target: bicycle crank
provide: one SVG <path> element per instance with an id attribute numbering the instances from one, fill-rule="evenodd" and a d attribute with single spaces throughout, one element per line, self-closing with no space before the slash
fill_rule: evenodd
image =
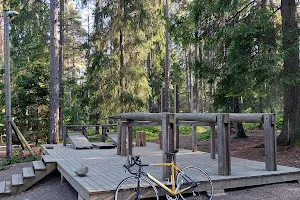
<path id="1" fill-rule="evenodd" d="M 168 194 L 166 194 L 166 196 L 167 200 L 179 200 L 177 196 L 176 197 L 172 197 Z"/>

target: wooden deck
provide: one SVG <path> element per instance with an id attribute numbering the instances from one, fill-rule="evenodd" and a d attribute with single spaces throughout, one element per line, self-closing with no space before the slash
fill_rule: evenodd
<path id="1" fill-rule="evenodd" d="M 54 149 L 47 149 L 45 144 L 43 147 L 44 154 L 43 158 L 45 162 L 57 162 L 57 168 L 65 179 L 71 184 L 78 193 L 78 199 L 89 199 L 106 200 L 113 199 L 114 191 L 121 180 L 130 175 L 123 167 L 126 157 L 116 155 L 116 149 L 87 149 L 77 150 L 73 149 L 71 145 L 64 147 L 61 145 L 52 145 Z M 265 171 L 265 162 L 259 162 L 236 158 L 232 158 L 232 175 L 228 176 L 222 176 L 218 175 L 218 159 L 214 160 L 210 158 L 210 154 L 202 152 L 193 152 L 181 148 L 176 158 L 178 167 L 194 165 L 204 169 L 211 177 L 216 190 L 222 189 L 242 187 L 246 186 L 259 185 L 296 180 L 300 180 L 300 169 L 278 165 L 278 171 Z M 162 152 L 157 144 L 147 143 L 147 147 L 133 147 L 133 155 L 141 155 L 143 163 L 160 163 L 162 160 Z M 162 177 L 162 167 L 148 167 L 144 170 L 158 178 Z M 88 175 L 84 177 L 79 177 L 73 172 L 82 166 L 88 166 L 89 170 Z"/>

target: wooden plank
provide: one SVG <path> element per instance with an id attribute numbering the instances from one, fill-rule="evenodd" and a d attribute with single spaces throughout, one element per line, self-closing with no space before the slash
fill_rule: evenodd
<path id="1" fill-rule="evenodd" d="M 44 163 L 42 162 L 44 161 L 39 160 L 41 161 L 32 161 L 34 170 L 39 171 L 47 170 L 46 169 L 46 167 Z"/>
<path id="2" fill-rule="evenodd" d="M 215 126 L 211 126 L 210 129 L 210 149 L 211 159 L 215 159 L 216 150 L 215 143 L 215 136 L 216 138 L 215 130 Z"/>
<path id="3" fill-rule="evenodd" d="M 276 125 L 273 119 L 271 118 L 275 118 L 275 115 L 267 114 L 263 116 L 264 122 L 263 126 L 264 128 L 264 135 L 265 151 L 266 157 L 265 161 L 266 165 L 266 170 L 269 171 L 276 171 L 277 169 L 277 156 L 276 131 Z"/>
<path id="4" fill-rule="evenodd" d="M 230 113 L 229 116 L 231 122 L 246 122 L 259 123 L 263 122 L 263 115 L 265 114 L 261 113 Z"/>
<path id="5" fill-rule="evenodd" d="M 216 118 L 218 114 L 216 113 L 176 113 L 175 116 L 177 120 L 182 121 L 194 121 L 207 122 L 211 122 L 215 123 L 216 122 Z"/>
<path id="6" fill-rule="evenodd" d="M 68 133 L 69 138 L 75 149 L 82 148 L 93 148 L 93 146 L 87 139 L 84 135 L 76 133 Z"/>
<path id="7" fill-rule="evenodd" d="M 111 116 L 109 118 L 130 120 L 133 121 L 135 120 L 140 121 L 160 121 L 162 119 L 163 113 L 154 113 L 138 112 L 135 112 L 131 113 L 122 113 L 117 115 Z"/>
<path id="8" fill-rule="evenodd" d="M 216 124 L 217 123 L 211 122 L 206 122 L 190 121 L 178 121 L 177 119 L 177 126 L 194 126 L 192 125 L 197 126 L 215 126 Z"/>
<path id="9" fill-rule="evenodd" d="M 36 177 L 35 176 L 35 175 L 34 171 L 32 167 L 24 167 L 26 168 L 22 168 L 22 172 L 24 179 L 28 179 Z"/>
<path id="10" fill-rule="evenodd" d="M 118 138 L 118 134 L 116 133 L 107 133 L 107 135 L 106 135 L 117 148 L 118 144 L 118 142 L 117 144 Z"/>
<path id="11" fill-rule="evenodd" d="M 156 122 L 146 121 L 139 121 L 131 122 L 133 121 L 129 121 L 127 122 L 123 122 L 123 126 L 161 126 L 161 122 L 158 122 L 154 121 Z"/>
<path id="12" fill-rule="evenodd" d="M 230 152 L 230 139 L 229 141 L 230 125 L 229 118 L 228 114 L 221 114 L 217 116 L 218 132 L 218 169 L 219 175 L 226 176 L 231 174 Z"/>
<path id="13" fill-rule="evenodd" d="M 97 149 L 110 149 L 115 148 L 115 145 L 112 143 L 98 142 L 92 142 L 93 147 Z"/>
<path id="14" fill-rule="evenodd" d="M 23 178 L 22 174 L 13 174 L 12 177 L 12 185 L 13 187 L 21 185 L 25 184 L 23 182 Z"/>

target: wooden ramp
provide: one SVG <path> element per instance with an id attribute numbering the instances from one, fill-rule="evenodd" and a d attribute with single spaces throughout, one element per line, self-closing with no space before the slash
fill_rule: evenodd
<path id="1" fill-rule="evenodd" d="M 92 142 L 93 147 L 97 149 L 109 149 L 117 147 L 112 143 L 98 142 Z"/>
<path id="2" fill-rule="evenodd" d="M 72 132 L 74 133 L 68 133 L 68 138 L 69 136 L 70 141 L 72 144 L 74 149 L 88 149 L 93 148 L 93 145 L 89 142 L 85 136 L 80 133 Z"/>
<path id="3" fill-rule="evenodd" d="M 106 134 L 108 138 L 112 141 L 112 142 L 117 148 L 117 134 L 118 133 L 110 132 Z"/>

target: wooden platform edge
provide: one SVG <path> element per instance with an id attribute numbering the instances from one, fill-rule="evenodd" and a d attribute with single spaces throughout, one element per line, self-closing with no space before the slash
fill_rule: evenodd
<path id="1" fill-rule="evenodd" d="M 239 188 L 251 186 L 256 186 L 272 184 L 277 183 L 281 183 L 300 180 L 300 168 L 298 172 L 287 172 L 275 174 L 271 174 L 259 176 L 243 177 L 239 177 L 231 179 L 225 179 L 213 180 L 214 189 L 226 189 Z"/>

